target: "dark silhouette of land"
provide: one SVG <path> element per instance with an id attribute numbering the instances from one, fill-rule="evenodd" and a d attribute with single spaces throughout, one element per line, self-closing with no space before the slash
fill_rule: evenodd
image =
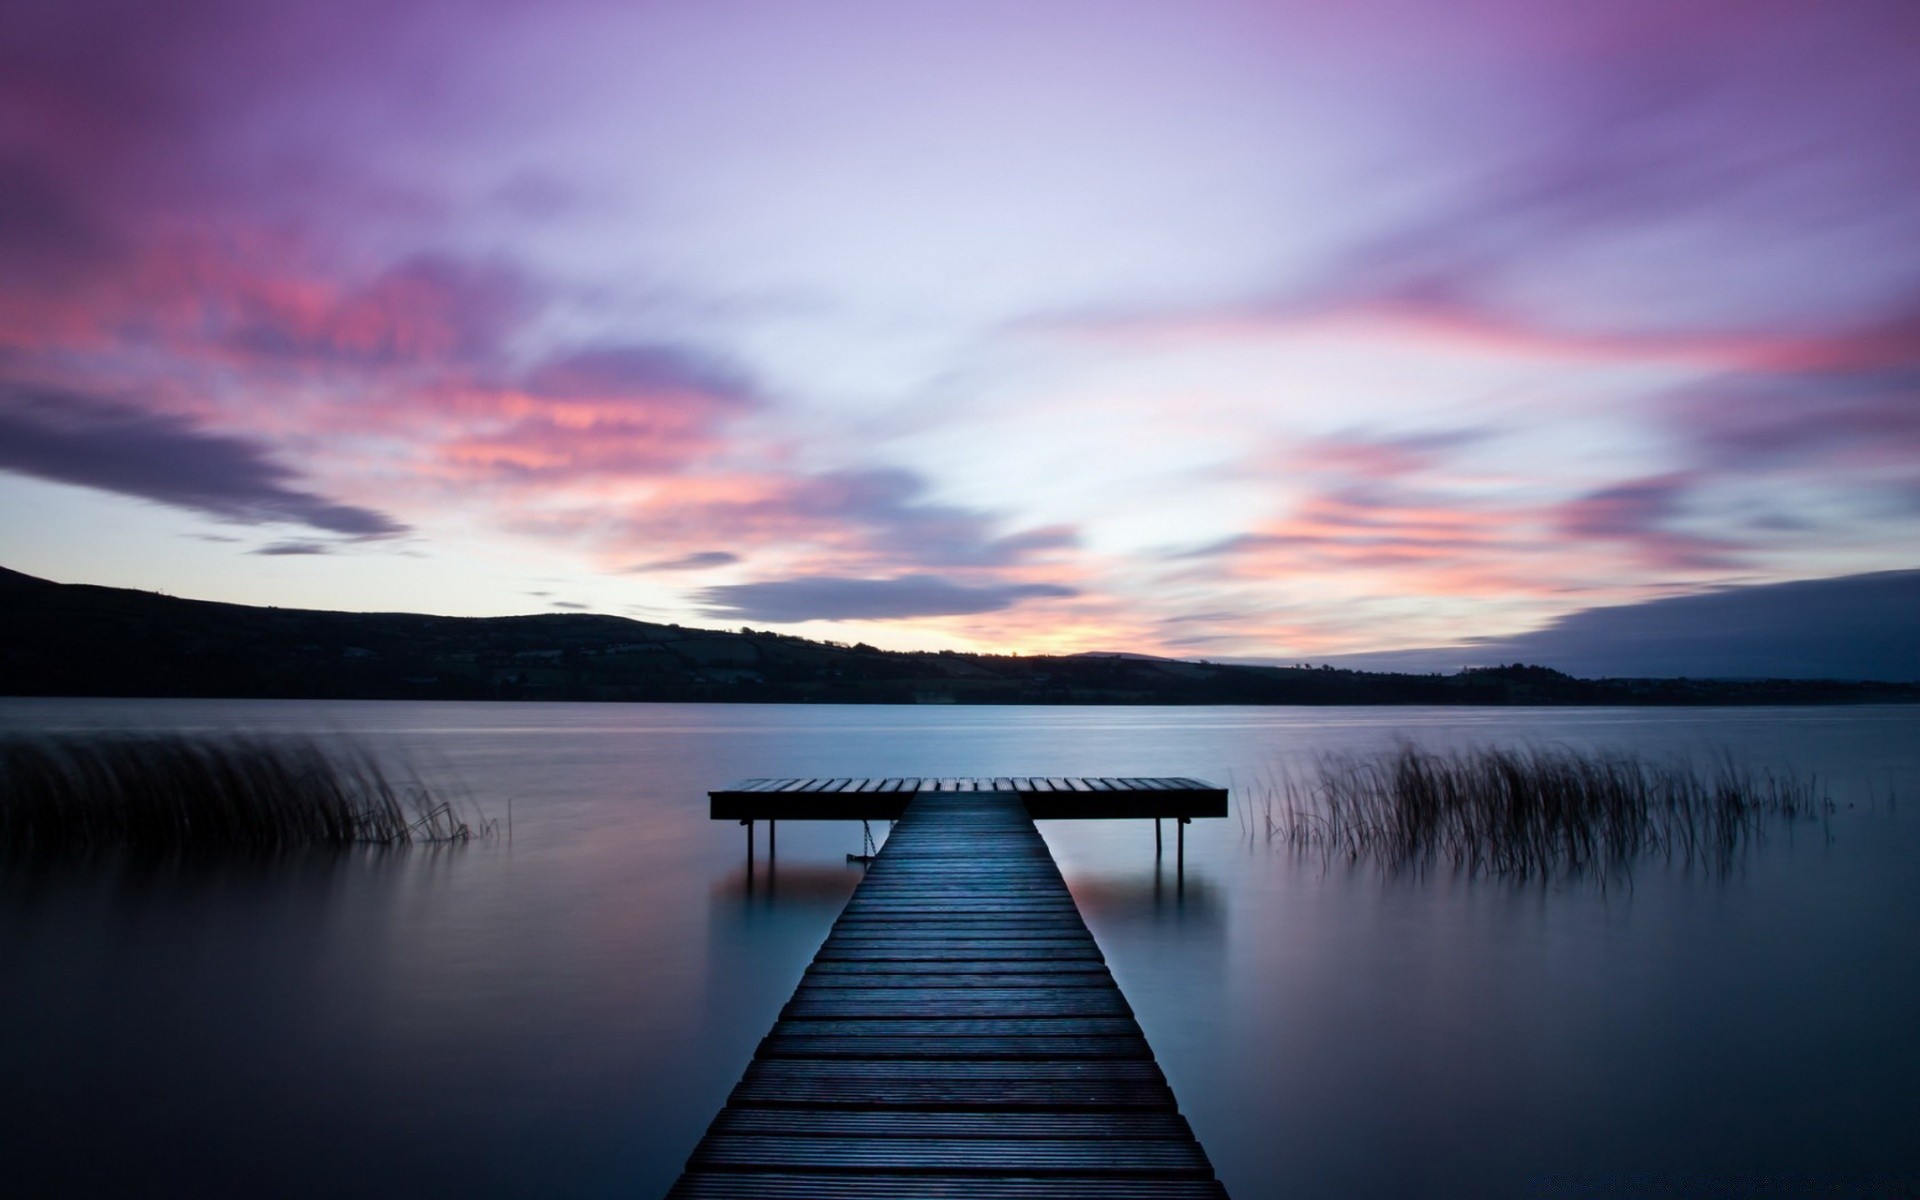
<path id="1" fill-rule="evenodd" d="M 586 613 L 474 618 L 283 609 L 180 599 L 137 590 L 56 583 L 0 568 L 0 694 L 185 697 L 880 703 L 1147 704 L 1719 705 L 1920 702 L 1920 684 L 1806 680 L 1579 679 L 1546 668 L 1519 664 L 1428 675 L 1196 662 L 1131 655 L 1008 656 L 943 652 L 893 652 L 744 629 L 735 633 Z"/>

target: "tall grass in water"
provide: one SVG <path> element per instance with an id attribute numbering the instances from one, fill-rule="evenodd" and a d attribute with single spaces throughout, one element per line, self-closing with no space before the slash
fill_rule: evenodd
<path id="1" fill-rule="evenodd" d="M 474 833 L 449 807 L 418 787 L 396 787 L 369 753 L 344 742 L 324 746 L 315 740 L 232 737 L 73 735 L 0 738 L 0 849 L 12 853 L 89 848 L 182 849 L 216 846 L 270 849 L 307 845 L 383 844 L 465 840 Z"/>
<path id="2" fill-rule="evenodd" d="M 1464 871 L 1518 877 L 1622 871 L 1649 854 L 1724 869 L 1768 818 L 1822 815 L 1832 810 L 1811 779 L 1747 771 L 1727 757 L 1707 776 L 1686 763 L 1651 763 L 1627 753 L 1584 753 L 1562 749 L 1480 749 L 1444 754 L 1405 746 L 1374 756 L 1323 756 L 1306 782 L 1290 776 L 1270 783 L 1254 798 L 1268 838 L 1353 859 L 1367 858 L 1397 867 L 1419 867 L 1443 860 Z"/>

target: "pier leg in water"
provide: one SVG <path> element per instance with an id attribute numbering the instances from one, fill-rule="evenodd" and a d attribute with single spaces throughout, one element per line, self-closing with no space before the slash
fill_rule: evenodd
<path id="1" fill-rule="evenodd" d="M 1225 1200 L 1212 1172 L 1038 832 L 1014 793 L 922 792 L 884 845 L 671 1193 L 682 1200 L 817 1200 L 940 1197 L 944 1200 Z"/>

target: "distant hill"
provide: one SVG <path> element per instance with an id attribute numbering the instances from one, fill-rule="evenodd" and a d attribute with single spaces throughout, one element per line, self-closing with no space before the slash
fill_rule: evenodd
<path id="1" fill-rule="evenodd" d="M 1453 670 L 1467 663 L 1520 661 L 1545 664 L 1575 675 L 1684 675 L 1723 679 L 1756 677 L 1920 681 L 1920 570 L 1907 569 L 1807 580 L 1724 587 L 1704 592 L 1572 612 L 1540 628 L 1504 638 L 1477 639 L 1449 648 L 1409 649 L 1343 656 L 1333 661 L 1360 670 L 1407 671 Z"/>
<path id="2" fill-rule="evenodd" d="M 284 609 L 188 600 L 128 589 L 61 584 L 0 568 L 0 695 L 890 703 L 1084 704 L 1432 704 L 1437 705 L 1756 704 L 1920 701 L 1920 685 L 1794 681 L 1582 680 L 1545 668 L 1516 665 L 1430 676 L 1316 668 L 1216 664 L 1121 654 L 1022 656 L 887 651 L 749 630 L 729 632 L 587 614 L 478 618 Z"/>

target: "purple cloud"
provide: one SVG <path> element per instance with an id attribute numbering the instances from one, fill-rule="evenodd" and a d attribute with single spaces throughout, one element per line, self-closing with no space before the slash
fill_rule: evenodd
<path id="1" fill-rule="evenodd" d="M 689 571 L 730 565 L 741 561 L 738 555 L 725 551 L 708 551 L 693 553 L 678 557 L 637 564 L 626 569 L 632 573 Z"/>
<path id="2" fill-rule="evenodd" d="M 1840 465 L 1874 462 L 1914 463 L 1920 460 L 1920 360 L 1907 369 L 1811 372 L 1771 376 L 1753 374 L 1731 375 L 1683 392 L 1668 407 L 1668 420 L 1712 464 L 1734 470 L 1753 470 L 1782 465 L 1838 461 Z"/>
<path id="3" fill-rule="evenodd" d="M 535 288 L 521 273 L 498 264 L 483 264 L 436 256 L 421 256 L 396 264 L 361 286 L 341 287 L 315 299 L 313 286 L 297 289 L 272 287 L 269 280 L 250 280 L 233 295 L 212 299 L 228 310 L 226 344 L 250 359 L 373 368 L 422 363 L 457 364 L 484 363 L 498 356 L 507 337 L 535 307 Z"/>
<path id="4" fill-rule="evenodd" d="M 627 395 L 649 396 L 664 393 L 693 393 L 706 397 L 745 403 L 754 397 L 754 388 L 744 373 L 733 365 L 687 347 L 663 344 L 633 344 L 582 349 L 545 361 L 528 374 L 524 387 L 533 394 L 562 399 L 599 399 Z"/>
<path id="5" fill-rule="evenodd" d="M 671 474 L 721 445 L 728 420 L 763 403 L 748 377 L 727 362 L 687 347 L 651 343 L 570 350 L 542 361 L 522 374 L 475 386 L 451 385 L 429 401 L 462 418 L 479 418 L 473 433 L 446 443 L 446 454 L 473 475 L 524 481 L 579 479 L 596 475 L 626 476 Z"/>
<path id="6" fill-rule="evenodd" d="M 99 223 L 83 204 L 38 166 L 16 159 L 0 159 L 0 263 L 12 277 L 57 290 L 68 274 L 89 269 L 122 249 L 119 240 Z"/>
<path id="7" fill-rule="evenodd" d="M 916 617 L 976 614 L 1004 610 L 1028 599 L 1073 596 L 1076 590 L 1059 585 L 1002 583 L 968 585 L 929 575 L 911 575 L 882 579 L 864 579 L 824 576 L 707 588 L 697 595 L 709 617 L 791 624 L 811 620 L 883 620 Z"/>
<path id="8" fill-rule="evenodd" d="M 994 517 L 983 511 L 925 501 L 926 483 L 918 474 L 894 467 L 826 473 L 801 480 L 773 502 L 785 514 L 827 527 L 855 526 L 867 530 L 870 550 L 890 561 L 936 567 L 988 567 L 1013 565 L 1043 551 L 1077 545 L 1077 531 L 1067 526 L 1052 526 L 1005 536 L 993 534 Z"/>
<path id="9" fill-rule="evenodd" d="M 927 484 L 918 473 L 898 468 L 863 468 L 796 476 L 774 474 L 742 483 L 736 497 L 696 493 L 684 503 L 652 503 L 632 513 L 625 534 L 631 547 L 691 547 L 716 543 L 745 548 L 765 546 L 808 547 L 828 554 L 833 564 L 819 569 L 843 571 L 1009 567 L 1030 564 L 1054 551 L 1075 547 L 1079 540 L 1076 528 L 1057 524 L 1001 535 L 996 514 L 964 506 L 934 503 L 925 499 Z M 641 566 L 648 570 L 685 565 L 720 565 L 720 560 L 682 555 Z"/>
<path id="10" fill-rule="evenodd" d="M 0 384 L 0 468 L 57 482 L 114 492 L 246 523 L 286 522 L 359 538 L 389 537 L 407 528 L 381 512 L 332 501 L 294 486 L 296 473 L 272 461 L 267 447 L 249 439 L 203 431 L 181 416 L 153 413 L 83 394 L 16 384 Z"/>
<path id="11" fill-rule="evenodd" d="M 1581 540 L 1625 543 L 1640 557 L 1662 568 L 1679 571 L 1715 571 L 1739 567 L 1738 546 L 1728 541 L 1689 534 L 1671 527 L 1683 514 L 1684 502 L 1695 481 L 1684 475 L 1669 475 L 1635 480 L 1604 488 L 1558 507 L 1559 526 L 1564 535 Z"/>
<path id="12" fill-rule="evenodd" d="M 1560 77 L 1530 90 L 1531 108 L 1503 127 L 1501 141 L 1471 146 L 1478 166 L 1421 213 L 1334 257 L 1322 275 L 1291 296 L 1310 307 L 1380 304 L 1564 332 L 1821 331 L 1880 323 L 1912 292 L 1920 262 L 1909 250 L 1920 237 L 1920 214 L 1902 199 L 1920 189 L 1920 167 L 1898 132 L 1920 120 L 1920 93 L 1912 67 L 1913 9 L 1896 3 L 1839 8 L 1759 2 L 1733 22 L 1711 7 L 1662 6 L 1661 31 L 1621 13 L 1614 53 L 1542 64 Z M 1861 253 L 1881 252 L 1873 272 L 1858 271 Z M 1594 271 L 1594 261 L 1613 257 L 1620 269 Z M 1459 142 L 1444 137 L 1435 143 L 1457 155 Z M 1672 250 L 1648 252 L 1647 238 Z"/>

